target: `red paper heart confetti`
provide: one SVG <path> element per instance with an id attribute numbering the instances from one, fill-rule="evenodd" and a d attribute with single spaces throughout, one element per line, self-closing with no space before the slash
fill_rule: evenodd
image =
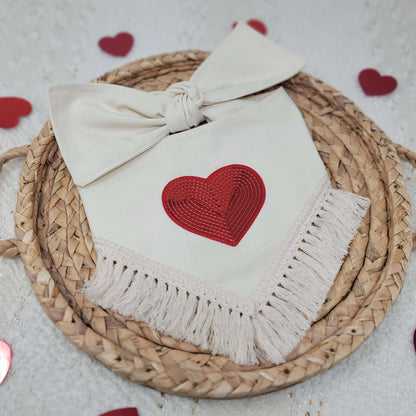
<path id="1" fill-rule="evenodd" d="M 0 128 L 11 128 L 16 126 L 19 121 L 19 117 L 29 115 L 32 111 L 32 105 L 26 100 L 22 98 L 14 97 L 0 97 Z"/>
<path id="2" fill-rule="evenodd" d="M 415 330 L 413 338 L 414 345 L 415 351 L 416 353 L 416 330 Z"/>
<path id="3" fill-rule="evenodd" d="M 397 86 L 397 81 L 394 77 L 390 76 L 381 76 L 377 70 L 371 68 L 362 70 L 359 75 L 359 82 L 362 88 L 366 94 L 371 96 L 384 95 L 388 94 L 395 90 Z"/>
<path id="4" fill-rule="evenodd" d="M 133 407 L 128 407 L 130 408 L 122 408 L 113 410 L 100 415 L 101 416 L 139 416 L 139 414 L 137 408 Z"/>
<path id="5" fill-rule="evenodd" d="M 246 22 L 246 23 L 251 27 L 256 30 L 260 33 L 264 35 L 268 34 L 267 33 L 267 28 L 266 26 L 261 20 L 257 19 L 251 19 Z M 237 24 L 237 22 L 234 22 L 232 26 L 233 29 Z"/>
<path id="6" fill-rule="evenodd" d="M 120 56 L 122 57 L 127 55 L 130 51 L 133 45 L 134 41 L 134 37 L 129 33 L 125 32 L 121 32 L 114 37 L 104 37 L 99 40 L 99 47 L 104 51 L 112 55 L 116 56 Z"/>
<path id="7" fill-rule="evenodd" d="M 183 176 L 170 181 L 165 187 L 162 194 L 162 200 L 164 208 L 169 217 L 177 224 L 188 231 L 231 246 L 235 246 L 239 243 L 251 226 L 259 213 L 265 201 L 265 187 L 261 177 L 257 172 L 247 166 L 235 164 L 223 167 L 215 171 L 206 179 L 193 176 Z"/>
<path id="8" fill-rule="evenodd" d="M 11 350 L 9 346 L 6 342 L 2 341 L 0 341 L 0 385 L 1 385 L 9 371 L 11 363 L 12 358 L 12 354 Z"/>

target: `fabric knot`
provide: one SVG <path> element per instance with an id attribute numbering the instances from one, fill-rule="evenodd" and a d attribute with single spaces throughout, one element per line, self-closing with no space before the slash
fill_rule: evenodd
<path id="1" fill-rule="evenodd" d="M 204 120 L 204 116 L 200 109 L 203 102 L 203 95 L 200 89 L 194 84 L 188 81 L 183 81 L 171 85 L 165 92 L 173 97 L 170 102 L 165 114 L 166 124 L 170 133 L 173 133 L 189 129 L 198 125 Z"/>

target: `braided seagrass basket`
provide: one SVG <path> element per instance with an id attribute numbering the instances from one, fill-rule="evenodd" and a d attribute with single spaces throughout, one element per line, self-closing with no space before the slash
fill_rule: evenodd
<path id="1" fill-rule="evenodd" d="M 318 318 L 283 365 L 241 367 L 220 356 L 215 356 L 194 346 L 154 331 L 145 324 L 102 308 L 88 301 L 79 290 L 94 274 L 96 257 L 89 227 L 79 195 L 60 153 L 49 121 L 32 144 L 11 150 L 0 157 L 0 167 L 14 157 L 27 156 L 20 178 L 15 220 L 17 238 L 0 242 L 0 253 L 8 257 L 20 254 L 36 295 L 48 315 L 68 339 L 87 354 L 126 379 L 174 394 L 205 398 L 234 398 L 252 396 L 281 389 L 305 380 L 334 365 L 357 349 L 382 321 L 401 290 L 412 245 L 410 200 L 404 184 L 398 155 L 416 165 L 416 155 L 393 142 L 349 100 L 331 87 L 307 74 L 301 73 L 282 84 L 302 113 L 317 148 L 331 176 L 333 186 L 351 191 L 371 199 L 371 207 L 362 223 Z M 118 84 L 147 91 L 166 89 L 172 83 L 187 80 L 208 54 L 191 50 L 139 60 L 102 76 L 95 81 Z"/>

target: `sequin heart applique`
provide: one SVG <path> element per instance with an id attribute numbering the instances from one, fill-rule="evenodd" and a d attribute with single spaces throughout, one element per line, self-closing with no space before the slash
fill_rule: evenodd
<path id="1" fill-rule="evenodd" d="M 241 240 L 254 222 L 264 203 L 266 194 L 265 187 L 262 179 L 256 171 L 244 165 L 234 164 L 219 169 L 215 171 L 205 179 L 193 176 L 185 176 L 174 179 L 165 186 L 162 195 L 162 200 L 165 211 L 174 222 L 186 230 L 199 235 L 235 247 Z"/>

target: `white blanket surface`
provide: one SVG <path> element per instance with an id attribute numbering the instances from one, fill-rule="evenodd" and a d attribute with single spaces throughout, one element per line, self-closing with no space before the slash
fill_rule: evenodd
<path id="1" fill-rule="evenodd" d="M 55 2 L 0 0 L 0 34 L 3 41 L 0 47 L 0 96 L 22 96 L 33 103 L 34 112 L 13 129 L 0 131 L 0 152 L 30 142 L 48 117 L 48 86 L 54 84 L 85 82 L 106 71 L 138 58 L 158 53 L 191 48 L 211 50 L 224 38 L 234 20 L 258 17 L 266 23 L 271 38 L 308 61 L 304 70 L 332 85 L 349 97 L 395 141 L 416 150 L 416 121 L 414 114 L 416 87 L 412 82 L 416 77 L 416 53 L 413 45 L 416 35 L 416 8 L 411 0 L 400 0 L 332 2 L 327 0 L 287 2 L 282 0 L 233 0 L 227 1 L 178 0 L 164 2 L 125 0 L 122 7 L 108 0 Z M 304 383 L 279 392 L 256 398 L 227 401 L 195 400 L 167 395 L 163 397 L 156 391 L 124 381 L 69 343 L 43 311 L 32 291 L 21 260 L 0 258 L 0 339 L 5 339 L 13 348 L 13 360 L 10 373 L 0 388 L 0 416 L 31 415 L 93 416 L 118 407 L 136 406 L 141 415 L 282 415 L 368 415 L 411 415 L 416 407 L 414 388 L 416 373 L 416 355 L 411 341 L 416 327 L 416 264 L 412 256 L 402 294 L 381 326 L 354 354 L 334 368 Z M 0 238 L 13 238 L 13 211 L 15 204 L 18 178 L 23 161 L 18 160 L 7 163 L 0 175 Z M 397 77 L 399 87 L 393 94 L 383 97 L 366 97 L 358 85 L 357 74 L 367 66 Z M 96 46 L 98 38 L 129 30 L 135 37 L 135 46 L 126 58 L 116 58 L 105 54 Z M 416 198 L 416 176 L 408 165 L 403 167 L 411 197 Z"/>

